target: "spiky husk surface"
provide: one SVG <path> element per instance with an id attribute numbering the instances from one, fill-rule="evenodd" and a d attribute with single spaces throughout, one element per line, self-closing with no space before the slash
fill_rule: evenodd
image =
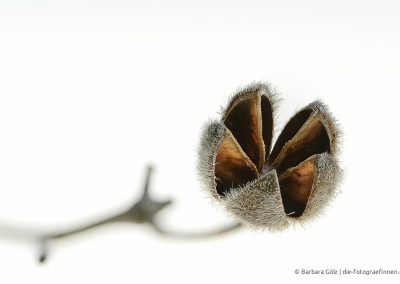
<path id="1" fill-rule="evenodd" d="M 285 213 L 277 173 L 275 169 L 262 173 L 259 177 L 244 184 L 230 189 L 228 193 L 224 195 L 218 194 L 216 187 L 217 178 L 215 174 L 216 157 L 225 133 L 227 129 L 223 122 L 226 110 L 230 108 L 230 104 L 223 109 L 221 121 L 208 121 L 204 126 L 198 151 L 198 170 L 201 183 L 203 188 L 210 196 L 224 207 L 226 211 L 240 222 L 255 230 L 281 230 L 287 228 L 290 224 L 306 222 L 320 215 L 336 194 L 342 177 L 342 172 L 336 157 L 338 152 L 339 138 L 341 137 L 340 128 L 325 104 L 317 100 L 302 109 L 312 109 L 324 126 L 331 142 L 331 151 L 311 156 L 304 161 L 311 161 L 315 171 L 313 185 L 303 214 L 297 218 Z M 232 96 L 231 101 L 249 92 L 257 91 L 261 94 L 268 97 L 271 103 L 274 117 L 278 101 L 278 97 L 268 84 L 254 83 L 239 90 Z"/>

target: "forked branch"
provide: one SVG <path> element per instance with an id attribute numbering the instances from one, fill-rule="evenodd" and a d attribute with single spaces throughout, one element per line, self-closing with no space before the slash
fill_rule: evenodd
<path id="1" fill-rule="evenodd" d="M 108 216 L 94 222 L 62 231 L 44 234 L 28 232 L 27 230 L 17 230 L 9 228 L 4 228 L 0 231 L 10 236 L 14 236 L 18 235 L 26 239 L 33 239 L 38 241 L 40 250 L 38 259 L 40 263 L 46 262 L 49 252 L 48 242 L 68 237 L 72 235 L 83 233 L 88 230 L 111 223 L 122 222 L 127 222 L 141 224 L 147 223 L 153 228 L 155 232 L 169 238 L 189 239 L 198 239 L 214 237 L 225 234 L 238 229 L 242 224 L 235 223 L 211 230 L 196 232 L 184 232 L 169 230 L 165 228 L 157 222 L 156 217 L 163 208 L 172 203 L 172 200 L 159 201 L 153 200 L 149 194 L 150 184 L 153 169 L 150 165 L 147 170 L 141 198 L 128 208 L 112 216 Z"/>

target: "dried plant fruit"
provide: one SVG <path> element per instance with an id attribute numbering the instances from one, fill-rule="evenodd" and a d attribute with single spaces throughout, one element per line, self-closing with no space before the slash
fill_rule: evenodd
<path id="1" fill-rule="evenodd" d="M 335 194 L 342 173 L 336 158 L 339 133 L 338 126 L 325 105 L 319 101 L 313 102 L 295 114 L 284 127 L 271 151 L 274 128 L 274 118 L 277 96 L 267 84 L 253 84 L 237 92 L 223 111 L 221 120 L 208 122 L 203 131 L 199 151 L 199 172 L 204 188 L 211 194 L 212 198 L 222 203 L 226 210 L 241 222 L 255 229 L 282 229 L 296 221 L 304 221 L 320 214 Z"/>

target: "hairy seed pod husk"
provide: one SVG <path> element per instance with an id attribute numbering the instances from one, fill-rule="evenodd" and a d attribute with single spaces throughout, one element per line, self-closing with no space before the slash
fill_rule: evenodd
<path id="1" fill-rule="evenodd" d="M 254 229 L 280 230 L 295 222 L 303 222 L 319 215 L 335 195 L 340 181 L 342 172 L 338 164 L 337 158 L 340 133 L 338 125 L 326 106 L 321 101 L 315 101 L 297 112 L 286 124 L 272 148 L 272 142 L 275 124 L 274 119 L 278 100 L 277 95 L 268 84 L 256 83 L 239 90 L 231 99 L 224 109 L 220 120 L 207 122 L 202 133 L 198 154 L 198 168 L 202 185 L 206 192 L 240 222 Z"/>

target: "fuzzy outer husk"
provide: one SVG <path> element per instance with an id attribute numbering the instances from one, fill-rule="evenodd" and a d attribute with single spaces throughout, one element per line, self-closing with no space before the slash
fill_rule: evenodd
<path id="1" fill-rule="evenodd" d="M 228 213 L 233 216 L 240 222 L 255 230 L 281 230 L 294 223 L 304 223 L 321 214 L 323 210 L 330 202 L 337 192 L 338 186 L 341 180 L 342 172 L 335 157 L 338 149 L 338 143 L 341 133 L 336 121 L 327 108 L 322 102 L 316 101 L 302 109 L 309 108 L 314 110 L 327 130 L 331 143 L 331 154 L 325 153 L 315 155 L 307 159 L 314 158 L 315 173 L 313 187 L 304 212 L 300 217 L 291 217 L 286 215 L 283 207 L 279 184 L 276 171 L 272 170 L 249 182 L 242 186 L 231 189 L 226 196 L 219 195 L 216 190 L 215 162 L 218 151 L 223 139 L 226 128 L 223 123 L 223 118 L 219 121 L 208 121 L 203 128 L 198 153 L 198 172 L 203 189 L 215 200 L 219 201 Z M 260 83 L 254 83 L 237 92 L 231 99 L 231 101 L 239 96 L 252 91 L 258 90 L 269 98 L 274 110 L 278 101 L 276 94 L 271 90 L 269 85 Z M 229 104 L 224 111 L 230 108 Z"/>

